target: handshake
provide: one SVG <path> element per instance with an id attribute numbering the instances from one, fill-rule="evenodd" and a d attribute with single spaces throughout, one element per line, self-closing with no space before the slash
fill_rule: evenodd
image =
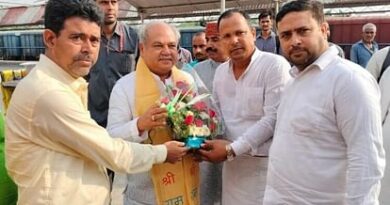
<path id="1" fill-rule="evenodd" d="M 221 162 L 226 160 L 229 155 L 235 156 L 234 150 L 231 149 L 229 141 L 220 139 L 216 139 L 212 140 L 207 140 L 202 145 L 201 149 L 194 151 L 194 158 L 199 161 L 207 161 L 215 163 Z M 185 143 L 177 141 L 169 141 L 163 144 L 167 147 L 167 153 L 166 162 L 172 163 L 176 163 L 177 161 L 181 161 L 182 158 L 187 154 L 190 149 L 184 145 Z"/>

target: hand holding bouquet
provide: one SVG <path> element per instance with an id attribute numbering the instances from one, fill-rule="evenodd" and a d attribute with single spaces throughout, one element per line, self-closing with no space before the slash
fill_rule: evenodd
<path id="1" fill-rule="evenodd" d="M 168 123 L 173 131 L 175 140 L 184 141 L 187 147 L 198 149 L 205 139 L 212 139 L 219 133 L 220 127 L 220 121 L 215 110 L 211 108 L 211 102 L 206 100 L 210 97 L 210 94 L 206 94 L 198 95 L 193 91 L 193 87 L 180 80 L 173 86 L 167 86 L 167 95 L 161 98 L 160 103 L 160 107 L 163 107 L 167 109 L 168 117 Z"/>

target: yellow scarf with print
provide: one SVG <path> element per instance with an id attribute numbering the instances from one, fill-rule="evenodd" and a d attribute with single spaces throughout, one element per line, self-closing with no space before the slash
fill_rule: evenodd
<path id="1" fill-rule="evenodd" d="M 199 205 L 199 164 L 193 160 L 191 156 L 187 155 L 182 160 L 174 164 L 166 163 L 153 165 L 151 173 L 156 199 L 158 205 Z M 152 73 L 141 58 L 140 58 L 137 64 L 136 72 L 135 115 L 139 116 L 143 114 L 160 99 L 161 94 L 156 81 Z M 155 128 L 149 131 L 149 135 L 150 141 L 144 143 L 158 144 L 162 144 L 168 141 L 172 140 L 172 133 L 168 127 L 161 128 Z M 178 81 L 185 81 L 189 83 L 185 76 L 174 66 L 172 69 L 172 78 L 174 83 Z"/>

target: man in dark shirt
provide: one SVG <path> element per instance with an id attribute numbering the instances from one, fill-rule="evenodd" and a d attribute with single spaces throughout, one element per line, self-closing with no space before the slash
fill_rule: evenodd
<path id="1" fill-rule="evenodd" d="M 258 17 L 258 23 L 261 30 L 259 35 L 256 38 L 255 44 L 258 49 L 262 51 L 269 52 L 277 54 L 281 53 L 279 49 L 280 45 L 279 40 L 275 33 L 272 31 L 273 27 L 274 15 L 272 10 L 265 10 L 260 13 Z"/>
<path id="2" fill-rule="evenodd" d="M 135 61 L 138 51 L 138 36 L 135 30 L 117 20 L 119 8 L 119 0 L 95 0 L 97 4 L 104 13 L 104 23 L 102 27 L 101 38 L 101 42 L 98 60 L 91 70 L 89 75 L 88 98 L 88 107 L 92 117 L 101 127 L 106 127 L 108 110 L 109 99 L 112 88 L 118 79 L 134 70 L 135 66 Z"/>

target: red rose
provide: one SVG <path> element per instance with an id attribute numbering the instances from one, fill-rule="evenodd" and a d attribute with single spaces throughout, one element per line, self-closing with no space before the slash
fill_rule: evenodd
<path id="1" fill-rule="evenodd" d="M 210 132 L 214 132 L 216 128 L 216 124 L 213 122 L 211 122 L 210 125 Z"/>
<path id="2" fill-rule="evenodd" d="M 184 122 L 187 126 L 192 124 L 194 120 L 194 116 L 193 115 L 190 115 L 186 116 L 186 117 Z"/>
<path id="3" fill-rule="evenodd" d="M 168 104 L 169 102 L 169 98 L 167 97 L 165 97 L 161 99 L 161 103 Z"/>
<path id="4" fill-rule="evenodd" d="M 175 97 L 178 91 L 176 89 L 172 90 L 173 97 L 174 95 Z"/>
<path id="5" fill-rule="evenodd" d="M 210 118 L 211 118 L 215 117 L 216 113 L 214 110 L 210 109 L 209 110 L 209 114 Z"/>
<path id="6" fill-rule="evenodd" d="M 198 127 L 202 127 L 203 125 L 203 121 L 199 119 L 195 119 L 195 125 Z"/>
<path id="7" fill-rule="evenodd" d="M 194 109 L 198 111 L 202 111 L 206 109 L 207 107 L 206 103 L 202 101 L 195 103 L 193 106 Z"/>
<path id="8" fill-rule="evenodd" d="M 176 87 L 177 87 L 182 90 L 188 90 L 188 84 L 184 81 L 177 81 L 176 83 Z"/>

